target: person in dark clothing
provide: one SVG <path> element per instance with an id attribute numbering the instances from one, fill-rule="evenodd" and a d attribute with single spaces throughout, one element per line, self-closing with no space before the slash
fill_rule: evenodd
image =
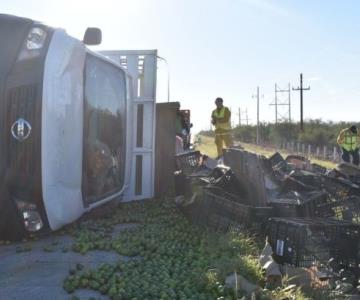
<path id="1" fill-rule="evenodd" d="M 178 108 L 176 119 L 176 135 L 182 138 L 183 142 L 183 146 L 184 150 L 188 149 L 190 145 L 189 137 L 190 131 L 190 127 L 187 123 L 185 119 L 184 114 Z"/>

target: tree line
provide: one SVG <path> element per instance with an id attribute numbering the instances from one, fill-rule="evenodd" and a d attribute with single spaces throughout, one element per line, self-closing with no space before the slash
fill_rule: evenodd
<path id="1" fill-rule="evenodd" d="M 311 120 L 304 121 L 304 131 L 300 131 L 300 123 L 280 123 L 276 124 L 272 123 L 260 123 L 259 129 L 260 143 L 264 145 L 278 145 L 285 142 L 296 142 L 310 144 L 314 146 L 327 146 L 332 147 L 337 145 L 336 140 L 341 129 L 348 127 L 354 124 L 349 122 L 335 122 L 329 121 L 325 122 L 320 119 L 315 119 Z M 256 125 L 241 125 L 232 129 L 234 139 L 247 143 L 256 143 L 256 132 L 257 130 Z M 210 136 L 214 135 L 214 131 L 201 131 L 200 134 Z M 355 123 L 355 124 L 359 127 L 359 123 Z"/>

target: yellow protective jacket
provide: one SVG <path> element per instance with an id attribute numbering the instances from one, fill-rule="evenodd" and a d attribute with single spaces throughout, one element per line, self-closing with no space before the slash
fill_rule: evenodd
<path id="1" fill-rule="evenodd" d="M 355 134 L 351 132 L 349 128 L 348 128 L 341 130 L 341 131 L 337 139 L 337 143 L 340 144 L 338 145 L 348 151 L 352 151 L 358 148 L 359 148 L 360 142 L 360 132 L 356 133 Z"/>
<path id="2" fill-rule="evenodd" d="M 216 121 L 214 125 L 215 127 L 215 132 L 219 132 L 230 131 L 231 129 L 230 118 L 231 120 L 231 113 L 229 109 L 227 107 L 223 106 L 219 112 L 217 109 L 213 110 L 211 118 Z"/>

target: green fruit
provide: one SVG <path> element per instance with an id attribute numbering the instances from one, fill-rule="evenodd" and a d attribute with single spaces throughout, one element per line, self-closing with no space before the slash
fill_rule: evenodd
<path id="1" fill-rule="evenodd" d="M 93 280 L 91 280 L 89 284 L 91 289 L 96 290 L 98 290 L 100 286 L 99 283 Z"/>
<path id="2" fill-rule="evenodd" d="M 32 250 L 32 246 L 29 244 L 28 244 L 23 247 L 23 251 L 28 252 Z"/>
<path id="3" fill-rule="evenodd" d="M 83 272 L 82 277 L 88 279 L 90 279 L 92 275 L 90 270 L 87 270 Z"/>
<path id="4" fill-rule="evenodd" d="M 43 251 L 48 252 L 53 252 L 56 250 L 50 245 L 45 246 L 43 247 Z"/>
<path id="5" fill-rule="evenodd" d="M 84 279 L 86 278 L 82 279 L 81 278 L 80 285 L 82 288 L 87 288 L 89 284 L 89 283 L 88 279 Z"/>
<path id="6" fill-rule="evenodd" d="M 63 287 L 66 292 L 70 294 L 74 292 L 75 290 L 75 288 L 70 284 L 68 285 L 66 285 Z"/>
<path id="7" fill-rule="evenodd" d="M 76 273 L 76 269 L 72 268 L 70 268 L 69 273 L 71 275 L 75 275 Z"/>
<path id="8" fill-rule="evenodd" d="M 108 292 L 108 295 L 111 297 L 116 295 L 117 293 L 117 291 L 116 287 L 111 287 Z"/>
<path id="9" fill-rule="evenodd" d="M 80 284 L 80 282 L 79 278 L 75 278 L 73 281 L 73 287 L 76 288 L 74 289 L 79 288 Z"/>
<path id="10" fill-rule="evenodd" d="M 101 294 L 106 294 L 108 290 L 108 287 L 105 285 L 104 285 L 100 287 L 99 290 Z"/>

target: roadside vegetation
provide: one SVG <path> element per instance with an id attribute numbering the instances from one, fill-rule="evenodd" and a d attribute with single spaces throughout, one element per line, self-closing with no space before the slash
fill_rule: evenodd
<path id="1" fill-rule="evenodd" d="M 270 123 L 260 123 L 259 131 L 261 144 L 266 145 L 278 145 L 284 142 L 296 142 L 308 144 L 315 146 L 325 146 L 332 147 L 337 145 L 336 142 L 337 137 L 341 129 L 346 128 L 354 124 L 359 125 L 359 123 L 345 122 L 326 122 L 319 119 L 309 120 L 304 122 L 304 132 L 300 131 L 300 127 L 299 123 L 280 123 L 276 124 Z M 256 141 L 256 125 L 244 125 L 240 126 L 236 126 L 233 130 L 234 138 L 242 142 L 254 144 Z M 210 136 L 214 133 L 210 131 L 203 131 L 199 134 Z"/>

